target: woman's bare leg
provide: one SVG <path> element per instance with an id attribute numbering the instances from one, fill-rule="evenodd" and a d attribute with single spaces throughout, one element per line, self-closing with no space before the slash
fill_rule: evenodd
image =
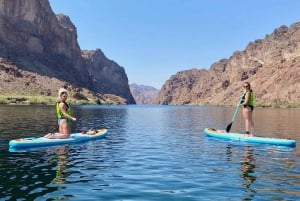
<path id="1" fill-rule="evenodd" d="M 253 124 L 252 119 L 252 112 L 250 108 L 246 107 L 247 108 L 243 108 L 243 116 L 245 124 L 245 135 L 248 136 L 252 136 L 252 129 L 253 131 L 252 124 Z"/>

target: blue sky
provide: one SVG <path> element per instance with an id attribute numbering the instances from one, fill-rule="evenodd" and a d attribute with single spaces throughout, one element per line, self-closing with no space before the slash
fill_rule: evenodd
<path id="1" fill-rule="evenodd" d="M 173 75 L 180 71 L 195 68 L 210 68 L 211 64 L 224 58 L 228 58 L 236 51 L 245 49 L 249 42 L 259 39 L 263 39 L 267 34 L 271 34 L 274 30 L 282 25 L 289 25 L 300 21 L 300 1 L 295 0 L 178 0 L 78 0 L 48 0 L 55 14 L 62 13 L 68 16 L 77 28 L 78 40 L 81 50 L 92 50 L 100 48 L 108 58 L 116 62 L 125 69 L 130 84 L 134 83 L 152 86 L 158 89 Z"/>

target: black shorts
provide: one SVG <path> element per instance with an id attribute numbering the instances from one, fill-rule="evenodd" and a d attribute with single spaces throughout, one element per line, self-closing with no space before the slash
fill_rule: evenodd
<path id="1" fill-rule="evenodd" d="M 242 107 L 246 108 L 250 108 L 251 111 L 255 110 L 253 109 L 255 108 L 251 105 L 245 105 Z"/>

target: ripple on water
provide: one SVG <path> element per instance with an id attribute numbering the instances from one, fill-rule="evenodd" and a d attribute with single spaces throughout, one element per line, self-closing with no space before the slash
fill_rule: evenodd
<path id="1" fill-rule="evenodd" d="M 53 124 L 46 125 L 51 109 L 39 109 L 40 116 L 26 116 L 19 130 L 13 125 L 8 124 L 14 120 L 6 110 L 7 116 L 4 141 L 0 141 L 0 171 L 0 200 L 49 200 L 53 199 L 70 200 L 207 200 L 295 200 L 299 199 L 300 174 L 300 162 L 297 156 L 297 149 L 243 143 L 218 140 L 205 137 L 201 131 L 206 127 L 218 127 L 222 128 L 232 114 L 232 108 L 180 106 L 176 107 L 152 106 L 114 106 L 110 107 L 83 106 L 74 109 L 78 112 L 78 120 L 74 129 L 86 126 L 88 121 L 88 128 L 97 125 L 109 128 L 109 132 L 106 138 L 81 144 L 44 148 L 29 151 L 12 153 L 7 151 L 8 139 L 13 137 L 28 136 L 23 130 L 25 123 L 40 124 L 31 127 L 27 125 L 27 132 L 36 133 L 38 128 L 44 128 Z M 268 132 L 278 134 L 272 129 L 278 120 L 274 117 L 271 124 L 266 125 L 264 118 L 256 124 L 259 129 L 260 133 Z M 286 113 L 283 118 L 279 118 L 281 133 L 284 126 L 292 128 L 289 112 L 283 110 L 279 113 Z M 255 110 L 260 117 L 270 110 Z M 298 118 L 297 113 L 292 113 L 292 118 Z M 241 122 L 237 119 L 234 126 L 238 126 Z M 21 114 L 27 114 L 29 109 L 25 109 Z M 7 136 L 13 129 L 14 136 Z M 275 111 L 270 111 L 272 117 Z M 17 109 L 14 115 L 18 115 Z"/>

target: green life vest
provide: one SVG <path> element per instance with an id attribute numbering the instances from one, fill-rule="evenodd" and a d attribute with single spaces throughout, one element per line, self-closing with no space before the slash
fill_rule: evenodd
<path id="1" fill-rule="evenodd" d="M 57 102 L 56 105 L 56 110 L 57 118 L 60 119 L 68 119 L 62 115 L 64 114 L 60 111 L 59 104 L 62 102 Z M 63 102 L 67 107 L 66 113 L 70 115 L 71 115 L 71 109 L 69 105 L 65 102 Z"/>
<path id="2" fill-rule="evenodd" d="M 247 105 L 254 106 L 254 94 L 252 90 L 248 90 L 246 91 L 251 93 L 250 94 L 249 100 L 247 104 Z M 244 102 L 246 94 L 247 93 L 245 93 L 242 98 L 241 104 L 243 102 Z"/>
<path id="3" fill-rule="evenodd" d="M 253 106 L 254 106 L 254 94 L 252 90 L 250 92 L 250 96 L 249 100 L 248 105 Z"/>

